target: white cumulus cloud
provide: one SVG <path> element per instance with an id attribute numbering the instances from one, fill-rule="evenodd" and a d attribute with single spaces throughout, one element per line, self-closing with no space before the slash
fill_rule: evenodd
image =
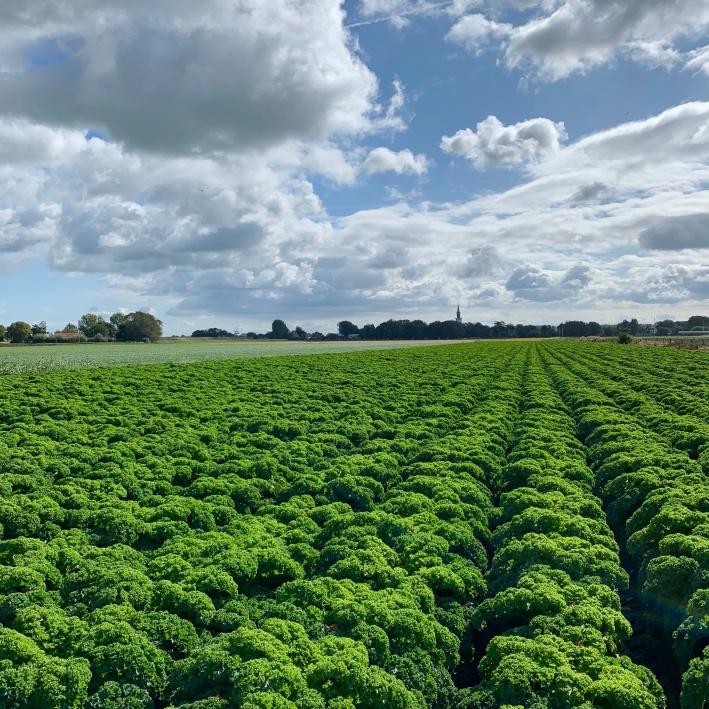
<path id="1" fill-rule="evenodd" d="M 500 23 L 487 19 L 483 14 L 471 14 L 461 18 L 455 23 L 446 36 L 448 41 L 460 44 L 473 54 L 478 52 L 493 40 L 508 37 L 513 31 L 512 25 L 505 23 Z"/>
<path id="2" fill-rule="evenodd" d="M 498 39 L 508 67 L 517 68 L 545 79 L 554 81 L 608 63 L 622 54 L 645 64 L 670 66 L 681 60 L 681 52 L 676 45 L 677 40 L 696 37 L 709 28 L 709 4 L 704 0 L 540 0 L 521 3 L 511 0 L 487 3 L 487 10 L 496 13 L 522 5 L 537 11 L 517 24 L 498 23 L 474 13 L 458 19 L 447 38 L 477 53 L 483 43 L 493 37 Z"/>
<path id="3" fill-rule="evenodd" d="M 478 167 L 518 165 L 546 157 L 559 151 L 560 145 L 566 138 L 564 123 L 556 123 L 546 118 L 537 118 L 506 126 L 496 116 L 491 116 L 477 124 L 476 130 L 466 129 L 460 130 L 452 136 L 443 136 L 440 148 L 447 153 L 468 159 Z"/>
<path id="4" fill-rule="evenodd" d="M 378 147 L 369 152 L 361 168 L 362 172 L 369 175 L 386 172 L 393 172 L 397 174 L 406 174 L 421 175 L 425 174 L 428 168 L 428 160 L 424 154 L 415 154 L 410 150 L 393 151 L 385 147 Z"/>
<path id="5" fill-rule="evenodd" d="M 294 139 L 317 139 L 366 130 L 374 118 L 377 79 L 353 51 L 350 38 L 342 24 L 343 12 L 338 2 L 323 0 L 295 3 L 290 0 L 239 0 L 206 0 L 197 6 L 183 1 L 139 3 L 133 0 L 30 1 L 3 3 L 3 38 L 0 42 L 0 77 L 0 108 L 38 123 L 83 129 L 100 128 L 131 148 L 173 153 L 263 148 Z M 27 58 L 39 50 L 56 54 L 56 61 L 33 65 Z"/>

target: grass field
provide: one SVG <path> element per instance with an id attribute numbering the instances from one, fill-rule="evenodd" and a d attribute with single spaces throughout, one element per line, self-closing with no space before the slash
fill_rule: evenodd
<path id="1" fill-rule="evenodd" d="M 504 706 L 543 709 L 705 709 L 709 700 L 709 359 L 704 352 L 560 341 L 473 344 L 339 353 L 333 355 L 48 371 L 4 375 L 0 389 L 0 708 L 21 709 L 496 709 Z"/>
<path id="2" fill-rule="evenodd" d="M 208 341 L 187 339 L 147 344 L 119 343 L 18 346 L 0 345 L 0 373 L 12 373 L 49 370 L 57 368 L 79 369 L 111 366 L 166 363 L 185 363 L 209 360 L 223 360 L 245 358 L 330 353 L 439 345 L 448 343 L 444 341 L 348 342 L 300 342 L 251 340 L 243 341 Z"/>

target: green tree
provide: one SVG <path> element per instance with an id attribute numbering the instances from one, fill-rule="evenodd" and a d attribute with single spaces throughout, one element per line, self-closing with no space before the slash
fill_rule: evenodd
<path id="1" fill-rule="evenodd" d="M 7 335 L 13 343 L 22 343 L 27 341 L 32 334 L 32 327 L 27 323 L 23 321 L 15 321 L 7 329 Z"/>
<path id="2" fill-rule="evenodd" d="M 79 329 L 76 325 L 72 323 L 68 323 L 63 329 L 62 331 L 68 333 L 74 333 L 78 334 L 79 333 Z"/>
<path id="3" fill-rule="evenodd" d="M 31 328 L 33 336 L 40 335 L 47 335 L 47 325 L 45 321 L 41 321 L 38 323 L 34 324 Z"/>
<path id="4" fill-rule="evenodd" d="M 125 313 L 117 312 L 110 316 L 110 322 L 117 330 L 126 320 L 128 316 Z"/>
<path id="5" fill-rule="evenodd" d="M 275 319 L 272 323 L 271 337 L 274 339 L 287 339 L 289 336 L 289 330 L 286 324 L 283 320 L 279 319 Z"/>
<path id="6" fill-rule="evenodd" d="M 0 325 L 0 342 L 4 341 L 5 338 L 7 333 L 7 329 L 4 325 Z"/>
<path id="7" fill-rule="evenodd" d="M 629 321 L 625 319 L 620 323 L 618 325 L 618 331 L 622 331 L 624 330 L 629 332 L 633 335 L 637 335 L 640 327 L 639 322 L 636 318 Z"/>
<path id="8" fill-rule="evenodd" d="M 80 318 L 78 328 L 81 333 L 87 337 L 94 337 L 98 336 L 109 337 L 111 325 L 101 316 L 91 313 L 86 313 Z"/>
<path id="9" fill-rule="evenodd" d="M 696 327 L 709 327 L 709 316 L 691 316 L 687 322 L 687 328 L 692 329 Z"/>
<path id="10" fill-rule="evenodd" d="M 338 331 L 341 336 L 346 337 L 359 333 L 359 328 L 352 322 L 347 320 L 343 320 L 338 323 Z"/>
<path id="11" fill-rule="evenodd" d="M 116 338 L 120 341 L 141 341 L 145 340 L 156 341 L 162 336 L 162 322 L 151 314 L 140 311 L 136 311 L 127 315 L 114 314 L 111 318 L 112 323 L 117 324 Z"/>

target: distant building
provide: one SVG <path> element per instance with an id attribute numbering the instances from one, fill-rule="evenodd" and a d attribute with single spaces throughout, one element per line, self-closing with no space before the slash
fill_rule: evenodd
<path id="1" fill-rule="evenodd" d="M 462 318 L 460 308 L 458 304 L 456 315 L 456 321 L 458 324 L 462 324 Z"/>

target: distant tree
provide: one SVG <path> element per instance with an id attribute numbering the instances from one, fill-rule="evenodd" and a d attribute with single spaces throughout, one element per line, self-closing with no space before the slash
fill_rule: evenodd
<path id="1" fill-rule="evenodd" d="M 511 336 L 510 330 L 514 331 L 514 326 L 506 323 L 503 321 L 495 321 L 493 327 L 491 331 L 491 336 L 494 338 L 503 338 Z"/>
<path id="2" fill-rule="evenodd" d="M 444 330 L 444 323 L 441 321 L 433 321 L 427 325 L 425 339 L 441 339 L 445 337 Z"/>
<path id="3" fill-rule="evenodd" d="M 445 321 L 435 321 L 429 324 L 425 330 L 426 338 L 435 339 L 459 339 L 465 336 L 465 325 L 454 320 L 449 320 Z M 409 332 L 410 323 L 405 320 L 404 333 Z"/>
<path id="4" fill-rule="evenodd" d="M 41 321 L 38 323 L 34 324 L 31 328 L 33 336 L 40 335 L 47 335 L 47 325 L 45 321 Z"/>
<path id="5" fill-rule="evenodd" d="M 124 313 L 113 313 L 109 319 L 117 328 L 121 326 L 125 321 L 128 316 Z"/>
<path id="6" fill-rule="evenodd" d="M 359 328 L 352 322 L 347 320 L 343 320 L 338 323 L 338 332 L 341 336 L 346 337 L 359 333 Z"/>
<path id="7" fill-rule="evenodd" d="M 629 321 L 626 319 L 621 322 L 618 326 L 618 331 L 626 331 L 633 335 L 637 334 L 640 326 L 638 320 L 635 318 Z"/>
<path id="8" fill-rule="evenodd" d="M 704 328 L 709 327 L 709 316 L 691 316 L 687 321 L 686 325 L 689 330 L 696 328 Z"/>
<path id="9" fill-rule="evenodd" d="M 365 324 L 360 330 L 360 334 L 363 339 L 374 339 L 376 335 L 376 325 L 369 323 L 371 324 Z"/>
<path id="10" fill-rule="evenodd" d="M 626 330 L 620 330 L 618 336 L 618 344 L 628 344 L 632 343 L 632 337 L 630 333 Z"/>
<path id="11" fill-rule="evenodd" d="M 540 336 L 540 331 L 539 327 L 532 325 L 517 324 L 515 327 L 515 331 L 514 336 L 518 338 L 532 338 Z"/>
<path id="12" fill-rule="evenodd" d="M 256 332 L 250 331 L 246 335 L 248 339 L 256 339 L 258 336 Z"/>
<path id="13" fill-rule="evenodd" d="M 111 330 L 111 324 L 102 317 L 92 313 L 87 313 L 82 316 L 79 321 L 78 328 L 79 332 L 88 338 L 92 338 L 97 336 L 101 336 L 105 338 L 109 337 Z"/>
<path id="14" fill-rule="evenodd" d="M 401 335 L 405 340 L 423 340 L 426 336 L 426 323 L 422 320 L 402 320 Z"/>
<path id="15" fill-rule="evenodd" d="M 150 314 L 141 311 L 137 311 L 121 317 L 117 326 L 116 338 L 120 341 L 141 341 L 146 340 L 155 341 L 159 339 L 162 334 L 162 322 Z"/>
<path id="16" fill-rule="evenodd" d="M 301 326 L 297 326 L 294 331 L 294 333 L 297 339 L 307 339 L 308 335 L 308 334 Z"/>
<path id="17" fill-rule="evenodd" d="M 661 336 L 665 336 L 673 334 L 677 330 L 676 323 L 672 320 L 666 319 L 655 323 L 655 331 L 657 335 Z"/>
<path id="18" fill-rule="evenodd" d="M 0 325 L 0 342 L 4 341 L 5 338 L 7 333 L 7 329 L 4 325 Z"/>
<path id="19" fill-rule="evenodd" d="M 407 320 L 397 320 L 391 319 L 381 323 L 376 328 L 376 339 L 409 339 L 411 336 L 411 321 Z"/>
<path id="20" fill-rule="evenodd" d="M 72 323 L 68 323 L 63 329 L 62 332 L 79 334 L 79 330 L 76 325 Z"/>
<path id="21" fill-rule="evenodd" d="M 197 338 L 201 337 L 214 338 L 230 338 L 234 337 L 234 334 L 223 329 L 217 328 L 211 328 L 203 330 L 196 330 L 192 333 L 191 337 Z"/>
<path id="22" fill-rule="evenodd" d="M 377 325 L 375 329 L 375 339 L 395 339 L 397 332 L 396 320 L 390 319 Z"/>
<path id="23" fill-rule="evenodd" d="M 272 324 L 272 328 L 270 334 L 273 339 L 288 339 L 290 332 L 285 322 L 279 319 L 275 319 Z"/>
<path id="24" fill-rule="evenodd" d="M 7 335 L 12 343 L 22 343 L 27 341 L 32 334 L 32 327 L 27 323 L 23 321 L 15 321 L 7 329 Z"/>
<path id="25" fill-rule="evenodd" d="M 564 337 L 579 337 L 596 336 L 601 334 L 602 330 L 601 326 L 596 322 L 572 321 L 567 321 L 560 327 Z"/>
<path id="26" fill-rule="evenodd" d="M 311 333 L 309 339 L 314 340 L 320 340 L 324 339 L 324 334 L 318 331 L 314 331 L 316 332 Z"/>
<path id="27" fill-rule="evenodd" d="M 121 312 L 117 312 L 110 316 L 109 320 L 111 324 L 114 328 L 116 333 L 117 333 L 119 327 L 126 321 L 127 315 Z"/>
<path id="28" fill-rule="evenodd" d="M 614 325 L 603 326 L 596 322 L 570 321 L 558 326 L 548 325 L 531 325 L 507 323 L 499 320 L 492 326 L 479 323 L 459 323 L 455 320 L 435 321 L 428 324 L 422 320 L 398 320 L 390 319 L 377 325 L 367 324 L 360 328 L 350 321 L 344 320 L 338 323 L 338 337 L 345 337 L 358 333 L 363 339 L 370 340 L 435 339 L 490 338 L 510 338 L 555 337 L 562 333 L 569 337 L 597 336 L 603 334 L 615 337 L 619 327 Z M 626 329 L 630 331 L 633 326 L 638 332 L 644 327 L 635 321 L 625 321 Z M 301 329 L 297 328 L 289 336 L 293 338 L 302 338 Z M 319 333 L 312 333 L 308 339 L 318 339 L 323 336 Z M 272 330 L 265 337 L 277 337 Z M 328 339 L 337 339 L 334 333 L 329 333 Z M 281 336 L 285 336 L 284 328 Z"/>
<path id="29" fill-rule="evenodd" d="M 477 338 L 482 339 L 491 337 L 491 328 L 488 326 L 478 322 L 476 323 L 466 323 L 464 326 L 464 336 L 470 338 Z"/>

